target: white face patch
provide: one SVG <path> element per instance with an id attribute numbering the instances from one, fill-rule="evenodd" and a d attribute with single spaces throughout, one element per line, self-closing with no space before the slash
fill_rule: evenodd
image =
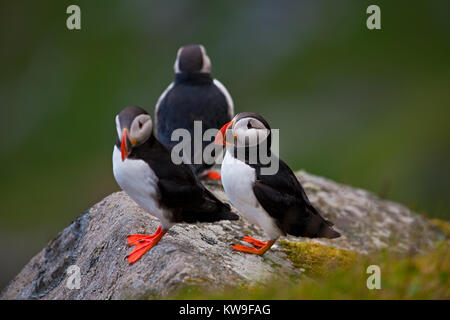
<path id="1" fill-rule="evenodd" d="M 202 68 L 200 72 L 203 73 L 210 73 L 211 71 L 211 63 L 210 59 L 206 53 L 206 51 L 203 45 L 200 45 L 200 48 L 202 52 L 203 63 Z"/>
<path id="2" fill-rule="evenodd" d="M 119 116 L 118 115 L 115 117 L 116 127 L 117 133 L 120 140 L 122 137 L 122 132 L 119 120 Z"/>
<path id="3" fill-rule="evenodd" d="M 130 137 L 131 141 L 136 140 L 135 145 L 141 144 L 142 143 L 146 141 L 150 136 L 152 132 L 152 122 L 150 116 L 146 114 L 142 114 L 138 116 L 133 120 L 133 121 L 130 128 Z"/>
<path id="4" fill-rule="evenodd" d="M 270 132 L 259 120 L 253 118 L 247 117 L 248 118 L 243 118 L 236 122 L 233 127 L 233 133 L 237 138 L 236 142 L 237 146 L 255 146 L 259 144 L 265 140 L 269 136 Z"/>
<path id="5" fill-rule="evenodd" d="M 174 65 L 174 72 L 176 73 L 180 73 L 179 64 L 179 59 L 182 49 L 183 48 L 179 48 L 178 53 L 177 51 L 177 55 Z"/>

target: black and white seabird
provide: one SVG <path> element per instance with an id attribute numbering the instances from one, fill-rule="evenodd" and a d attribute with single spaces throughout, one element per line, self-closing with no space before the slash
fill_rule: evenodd
<path id="1" fill-rule="evenodd" d="M 152 133 L 152 123 L 151 118 L 146 111 L 138 107 L 127 107 L 115 117 L 118 137 L 114 147 L 113 156 L 113 173 L 118 184 L 131 198 L 149 213 L 159 219 L 161 224 L 153 235 L 144 235 L 136 234 L 126 237 L 130 246 L 137 245 L 127 258 L 130 264 L 135 262 L 146 252 L 155 245 L 173 224 L 180 223 L 212 222 L 222 220 L 237 220 L 238 216 L 230 211 L 230 207 L 219 200 L 199 182 L 198 178 L 188 166 L 183 164 L 177 165 L 172 162 L 170 151 L 157 140 Z"/>
<path id="2" fill-rule="evenodd" d="M 156 136 L 161 143 L 171 148 L 178 142 L 171 140 L 172 132 L 176 129 L 183 128 L 189 131 L 193 140 L 194 134 L 194 121 L 202 121 L 202 136 L 207 129 L 220 129 L 223 125 L 231 120 L 234 114 L 234 106 L 231 96 L 223 84 L 211 76 L 211 63 L 205 49 L 202 45 L 188 45 L 179 48 L 174 66 L 175 80 L 167 88 L 158 99 L 155 110 L 155 120 Z M 191 161 L 194 172 L 199 175 L 206 175 L 212 179 L 220 179 L 220 175 L 213 171 L 207 171 L 214 164 L 206 164 L 201 157 L 201 163 L 194 163 L 194 143 L 191 143 Z M 210 140 L 202 141 L 202 148 L 196 152 L 202 152 L 209 144 L 213 143 L 214 135 Z"/>
<path id="3" fill-rule="evenodd" d="M 271 141 L 271 130 L 269 125 L 263 117 L 255 113 L 245 112 L 236 115 L 233 120 L 222 127 L 215 140 L 215 144 L 226 145 L 227 150 L 221 168 L 221 178 L 224 189 L 233 206 L 249 221 L 260 226 L 269 237 L 269 241 L 265 242 L 246 236 L 242 240 L 253 245 L 254 247 L 239 245 L 232 246 L 235 250 L 262 255 L 271 247 L 279 236 L 287 234 L 297 236 L 313 238 L 336 238 L 341 235 L 331 228 L 333 224 L 321 216 L 316 208 L 311 204 L 300 183 L 290 168 L 270 151 Z M 262 174 L 262 169 L 268 167 L 267 160 L 278 161 L 278 171 L 274 174 Z M 263 162 L 259 150 L 264 147 L 266 151 L 267 159 Z"/>

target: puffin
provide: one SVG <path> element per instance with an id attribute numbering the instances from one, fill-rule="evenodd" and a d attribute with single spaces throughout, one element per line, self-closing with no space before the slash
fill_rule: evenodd
<path id="1" fill-rule="evenodd" d="M 172 162 L 170 151 L 154 137 L 152 130 L 152 121 L 150 116 L 143 108 L 133 106 L 124 108 L 115 118 L 118 136 L 113 151 L 113 174 L 118 184 L 133 200 L 150 214 L 159 219 L 160 225 L 153 235 L 133 234 L 128 236 L 127 241 L 130 246 L 135 246 L 134 250 L 127 256 L 128 262 L 132 264 L 139 260 L 145 253 L 158 243 L 165 233 L 176 223 L 214 222 L 222 220 L 236 220 L 240 217 L 232 212 L 228 204 L 223 203 L 202 185 L 198 178 L 188 166 L 182 163 L 177 165 Z"/>
<path id="2" fill-rule="evenodd" d="M 211 151 L 212 158 L 206 163 L 202 156 L 206 147 L 213 143 L 218 130 L 232 119 L 234 114 L 234 105 L 231 95 L 222 83 L 211 76 L 211 62 L 203 45 L 187 45 L 179 48 L 174 66 L 175 79 L 165 90 L 158 99 L 155 108 L 155 122 L 156 136 L 161 143 L 172 149 L 179 141 L 172 141 L 172 133 L 177 129 L 186 129 L 194 140 L 194 121 L 201 121 L 201 131 L 202 137 L 198 137 L 202 141 L 198 148 L 194 149 L 195 144 L 191 142 L 191 150 L 190 159 L 187 159 L 193 170 L 197 175 L 206 177 L 215 180 L 220 180 L 220 173 L 209 169 L 213 166 L 216 157 L 215 150 Z M 217 129 L 210 137 L 203 136 L 207 129 Z"/>
<path id="3" fill-rule="evenodd" d="M 326 238 L 331 239 L 341 237 L 339 233 L 332 228 L 333 223 L 323 218 L 317 209 L 312 205 L 300 183 L 289 166 L 270 151 L 271 143 L 271 129 L 268 123 L 261 115 L 250 112 L 244 112 L 236 115 L 231 122 L 224 125 L 220 130 L 215 139 L 215 143 L 226 147 L 226 151 L 221 168 L 221 178 L 224 189 L 231 203 L 238 211 L 244 217 L 250 222 L 260 226 L 269 237 L 269 241 L 262 241 L 245 235 L 243 241 L 249 243 L 251 247 L 244 245 L 236 244 L 231 247 L 235 250 L 252 254 L 263 255 L 276 241 L 282 235 L 290 235 L 311 238 Z M 269 165 L 278 160 L 278 170 L 268 173 Z"/>

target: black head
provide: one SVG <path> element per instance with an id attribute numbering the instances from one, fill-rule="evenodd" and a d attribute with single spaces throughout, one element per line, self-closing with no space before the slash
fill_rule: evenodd
<path id="1" fill-rule="evenodd" d="M 122 160 L 124 161 L 129 155 L 134 147 L 138 146 L 147 141 L 152 136 L 152 121 L 150 116 L 144 109 L 134 106 L 124 108 L 115 118 L 118 138 L 121 144 Z"/>
<path id="2" fill-rule="evenodd" d="M 243 112 L 236 115 L 233 120 L 234 120 L 235 124 L 236 124 L 242 120 L 245 119 L 247 124 L 247 128 L 250 129 L 252 128 L 263 129 L 271 130 L 270 126 L 266 120 L 260 115 L 256 113 L 252 112 Z"/>
<path id="3" fill-rule="evenodd" d="M 211 73 L 211 63 L 209 57 L 207 56 L 205 48 L 201 45 L 188 45 L 182 47 L 178 50 L 177 57 L 174 66 L 175 73 L 181 73 L 185 72 L 192 73 Z"/>

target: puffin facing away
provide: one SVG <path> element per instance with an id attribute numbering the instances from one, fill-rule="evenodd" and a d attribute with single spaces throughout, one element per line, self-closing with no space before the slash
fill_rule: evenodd
<path id="1" fill-rule="evenodd" d="M 155 110 L 155 120 L 156 134 L 158 141 L 171 148 L 179 141 L 172 141 L 171 137 L 174 130 L 180 128 L 188 130 L 191 135 L 191 167 L 197 175 L 205 175 L 210 178 L 219 180 L 221 175 L 216 172 L 207 170 L 214 164 L 206 164 L 202 156 L 204 149 L 214 141 L 214 135 L 207 142 L 202 139 L 204 132 L 209 129 L 219 129 L 233 118 L 234 111 L 233 100 L 225 87 L 218 80 L 211 78 L 211 63 L 205 49 L 202 45 L 189 45 L 179 48 L 174 66 L 175 79 L 162 94 L 158 99 Z M 198 150 L 194 150 L 194 121 L 201 121 L 202 127 L 201 133 L 202 135 Z M 215 162 L 213 157 L 211 162 Z"/>
<path id="2" fill-rule="evenodd" d="M 227 195 L 234 207 L 249 221 L 260 226 L 270 238 L 265 242 L 246 236 L 242 240 L 254 246 L 233 245 L 233 249 L 244 252 L 262 255 L 273 245 L 279 236 L 287 234 L 297 236 L 313 238 L 336 238 L 341 235 L 332 229 L 333 223 L 323 218 L 310 202 L 297 178 L 289 167 L 280 159 L 270 152 L 271 138 L 270 126 L 263 117 L 255 113 L 245 112 L 236 115 L 232 121 L 223 126 L 215 140 L 215 144 L 226 145 L 227 150 L 221 168 L 222 184 Z M 263 174 L 264 168 L 268 168 L 267 161 L 262 162 L 261 149 L 266 151 L 267 159 L 271 161 L 278 161 L 278 171 L 274 174 Z"/>
<path id="3" fill-rule="evenodd" d="M 150 214 L 158 218 L 161 224 L 153 235 L 134 234 L 127 237 L 128 245 L 137 247 L 126 257 L 130 264 L 136 262 L 146 252 L 159 242 L 162 237 L 173 224 L 178 223 L 214 222 L 221 220 L 237 220 L 238 216 L 231 212 L 229 205 L 222 203 L 200 183 L 197 177 L 187 165 L 177 165 L 172 162 L 170 152 L 152 135 L 152 123 L 151 118 L 146 111 L 138 107 L 127 107 L 115 117 L 118 137 L 113 152 L 113 173 L 118 184 L 130 197 Z"/>

